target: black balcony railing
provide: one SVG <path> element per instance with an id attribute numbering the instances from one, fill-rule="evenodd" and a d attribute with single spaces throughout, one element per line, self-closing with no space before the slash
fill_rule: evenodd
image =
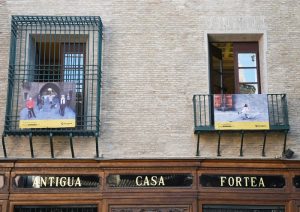
<path id="1" fill-rule="evenodd" d="M 230 128 L 226 129 L 221 129 L 216 127 L 214 115 L 216 105 L 218 108 L 219 106 L 218 110 L 228 110 L 239 113 L 234 106 L 234 99 L 231 94 L 219 95 L 221 99 L 221 104 L 218 103 L 216 97 L 216 102 L 213 94 L 200 94 L 193 96 L 194 118 L 194 133 L 198 135 L 197 149 L 196 156 L 200 156 L 200 134 L 206 132 L 217 132 L 218 136 L 217 155 L 221 157 L 220 148 L 221 134 L 224 132 L 231 132 L 233 131 L 240 132 L 241 136 L 240 156 L 243 156 L 243 148 L 244 136 L 246 132 L 262 131 L 264 135 L 262 152 L 262 156 L 265 156 L 265 152 L 266 140 L 268 132 L 284 132 L 284 142 L 282 156 L 286 157 L 287 152 L 292 150 L 286 150 L 286 146 L 287 134 L 289 130 L 288 110 L 286 94 L 267 94 L 267 104 L 266 106 L 268 110 L 269 126 L 268 128 L 251 128 L 247 129 L 243 128 L 239 129 Z"/>
<path id="2" fill-rule="evenodd" d="M 214 116 L 214 100 L 213 95 L 209 94 L 202 94 L 193 96 L 194 116 L 195 133 L 198 133 L 202 131 L 215 131 Z M 288 113 L 287 102 L 285 94 L 267 94 L 268 100 L 268 107 L 270 131 L 275 130 L 289 130 Z"/>

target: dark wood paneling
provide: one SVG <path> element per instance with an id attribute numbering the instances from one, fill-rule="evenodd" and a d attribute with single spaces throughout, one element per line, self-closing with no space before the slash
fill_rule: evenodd
<path id="1" fill-rule="evenodd" d="M 51 204 L 55 205 L 72 204 L 100 204 L 99 211 L 128 211 L 132 212 L 141 211 L 188 211 L 190 212 L 201 211 L 201 204 L 226 204 L 224 203 L 258 205 L 269 204 L 269 205 L 276 204 L 285 205 L 288 212 L 299 210 L 300 205 L 294 202 L 300 202 L 300 189 L 293 186 L 293 177 L 300 174 L 300 161 L 284 160 L 241 160 L 190 159 L 182 160 L 178 159 L 166 160 L 129 160 L 21 160 L 10 162 L 2 161 L 0 171 L 6 178 L 4 187 L 0 191 L 0 200 L 3 201 L 2 206 L 2 212 L 7 211 L 5 204 L 10 204 L 8 211 L 13 212 L 12 207 L 15 205 L 40 205 Z M 36 189 L 18 188 L 13 185 L 13 180 L 16 175 L 81 175 L 83 174 L 94 174 L 99 176 L 101 181 L 99 188 L 71 189 L 73 188 L 59 189 Z M 212 187 L 203 187 L 200 185 L 199 178 L 203 174 L 219 174 L 236 176 L 241 175 L 245 176 L 278 175 L 283 176 L 285 180 L 285 186 L 282 188 L 244 188 L 228 187 L 224 188 Z M 184 174 L 192 174 L 193 178 L 192 186 L 186 187 L 110 187 L 107 182 L 107 177 L 114 174 L 117 175 L 127 174 L 132 175 L 151 175 L 174 174 Z"/>

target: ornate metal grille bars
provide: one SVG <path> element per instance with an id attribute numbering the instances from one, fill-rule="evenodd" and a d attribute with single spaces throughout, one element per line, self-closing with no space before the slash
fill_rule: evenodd
<path id="1" fill-rule="evenodd" d="M 100 99 L 101 67 L 102 25 L 100 17 L 85 17 L 79 16 L 75 17 L 59 16 L 12 16 L 11 29 L 11 38 L 10 57 L 8 75 L 8 88 L 4 135 L 58 135 L 87 136 L 98 136 L 100 121 L 99 115 Z M 34 83 L 48 86 L 58 96 L 57 85 L 67 84 L 70 81 L 75 86 L 74 91 L 69 93 L 73 96 L 73 106 L 76 113 L 76 126 L 71 128 L 20 128 L 20 108 L 24 107 L 25 102 L 30 93 L 23 91 L 30 88 Z M 46 88 L 40 88 L 39 93 L 47 92 Z"/>

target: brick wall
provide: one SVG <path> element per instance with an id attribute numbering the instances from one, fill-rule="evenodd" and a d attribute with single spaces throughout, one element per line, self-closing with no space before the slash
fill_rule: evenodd
<path id="1" fill-rule="evenodd" d="M 182 158 L 195 156 L 197 139 L 193 132 L 193 117 L 192 98 L 193 94 L 208 93 L 208 66 L 207 33 L 259 33 L 263 35 L 263 50 L 262 73 L 263 89 L 265 93 L 287 93 L 291 130 L 288 136 L 288 147 L 295 151 L 295 159 L 299 159 L 300 146 L 299 142 L 300 112 L 300 96 L 298 90 L 300 86 L 298 74 L 300 67 L 298 62 L 300 45 L 300 4 L 295 0 L 278 1 L 238 0 L 219 1 L 171 0 L 141 0 L 117 1 L 103 0 L 72 1 L 64 0 L 57 1 L 39 0 L 0 1 L 0 37 L 1 41 L 0 70 L 0 115 L 4 121 L 5 110 L 10 33 L 10 15 L 90 15 L 101 16 L 104 25 L 103 40 L 102 91 L 100 151 L 104 158 L 154 158 L 171 157 Z M 8 155 L 12 157 L 30 157 L 28 137 L 9 137 L 7 141 Z M 263 134 L 246 134 L 244 146 L 244 158 L 260 158 L 263 139 Z M 239 156 L 240 134 L 225 134 L 221 142 L 222 158 Z M 95 139 L 78 137 L 74 142 L 77 157 L 95 157 Z M 283 145 L 283 134 L 273 134 L 268 137 L 266 149 L 266 158 L 280 157 Z M 217 136 L 212 134 L 201 136 L 200 151 L 201 157 L 216 157 Z M 49 142 L 47 138 L 35 137 L 33 141 L 36 151 L 36 157 L 49 157 Z M 56 157 L 71 157 L 67 138 L 59 137 L 54 139 Z M 0 128 L 3 129 L 3 121 Z"/>

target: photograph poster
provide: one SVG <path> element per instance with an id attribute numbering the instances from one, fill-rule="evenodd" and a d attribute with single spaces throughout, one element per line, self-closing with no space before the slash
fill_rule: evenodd
<path id="1" fill-rule="evenodd" d="M 20 102 L 19 109 L 19 115 L 20 117 L 19 126 L 21 129 L 26 128 L 71 128 L 76 126 L 76 90 L 75 92 L 76 84 L 73 82 L 49 82 L 45 83 L 35 82 L 25 82 L 20 93 L 19 102 Z"/>
<path id="2" fill-rule="evenodd" d="M 268 102 L 267 95 L 263 94 L 214 94 L 214 113 L 215 129 L 218 130 L 265 130 L 269 129 L 269 125 Z"/>

